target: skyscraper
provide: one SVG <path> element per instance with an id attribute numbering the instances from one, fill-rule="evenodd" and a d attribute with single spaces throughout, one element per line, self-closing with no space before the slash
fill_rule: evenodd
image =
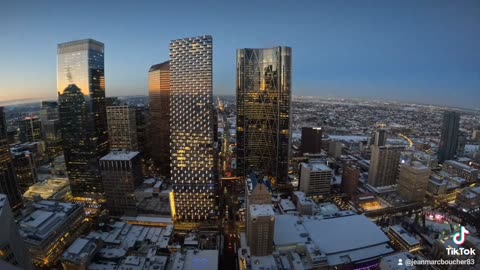
<path id="1" fill-rule="evenodd" d="M 300 168 L 300 177 L 299 190 L 305 193 L 307 196 L 312 197 L 323 199 L 329 196 L 331 192 L 331 183 L 333 175 L 333 172 L 325 163 L 313 161 L 308 163 L 301 163 Z"/>
<path id="2" fill-rule="evenodd" d="M 141 158 L 140 153 L 135 151 L 113 151 L 100 159 L 100 164 L 102 172 L 102 178 L 106 200 L 106 206 L 113 215 L 124 215 L 122 214 L 137 215 L 136 202 L 134 193 L 136 189 L 143 181 Z"/>
<path id="3" fill-rule="evenodd" d="M 343 168 L 341 187 L 342 191 L 343 192 L 349 195 L 354 195 L 357 191 L 359 183 L 360 176 L 360 172 L 359 168 L 354 165 L 350 163 L 345 165 Z"/>
<path id="4" fill-rule="evenodd" d="M 175 221 L 182 221 L 201 222 L 216 218 L 216 208 L 218 204 L 217 162 L 215 158 L 215 151 L 216 143 L 214 139 L 215 133 L 214 128 L 212 76 L 212 36 L 200 36 L 189 38 L 173 40 L 170 44 L 170 57 L 171 101 L 170 111 L 171 137 L 171 179 L 173 183 L 172 204 L 172 214 Z"/>
<path id="5" fill-rule="evenodd" d="M 27 150 L 22 150 L 20 151 L 11 151 L 13 164 L 18 188 L 21 193 L 22 194 L 27 191 L 29 187 L 36 183 L 37 179 L 37 172 L 33 153 Z"/>
<path id="6" fill-rule="evenodd" d="M 136 131 L 137 135 L 138 151 L 141 152 L 144 158 L 150 157 L 150 135 L 149 133 L 150 129 L 149 112 L 148 107 L 139 106 L 135 108 L 135 112 L 136 124 L 137 129 Z M 169 158 L 167 164 L 169 168 Z M 167 148 L 169 154 L 169 145 Z"/>
<path id="7" fill-rule="evenodd" d="M 329 141 L 328 156 L 335 158 L 338 158 L 342 155 L 343 145 L 340 141 L 336 141 L 332 140 L 333 141 Z"/>
<path id="8" fill-rule="evenodd" d="M 266 256 L 271 255 L 274 250 L 274 245 L 275 215 L 272 204 L 262 204 L 258 205 L 254 204 L 250 205 L 248 210 L 250 214 L 247 223 L 248 231 L 247 240 L 251 250 L 251 254 L 254 256 Z"/>
<path id="9" fill-rule="evenodd" d="M 322 140 L 322 129 L 319 127 L 302 127 L 301 152 L 302 154 L 307 153 L 319 153 L 321 152 Z"/>
<path id="10" fill-rule="evenodd" d="M 438 151 L 438 159 L 439 163 L 443 163 L 446 159 L 447 160 L 453 159 L 457 151 L 459 128 L 460 116 L 458 112 L 450 111 L 445 111 L 443 117 L 443 121 L 441 133 L 441 138 Z"/>
<path id="11" fill-rule="evenodd" d="M 20 121 L 20 141 L 23 142 L 33 142 L 41 140 L 42 136 L 40 119 L 36 116 L 32 117 L 27 117 Z"/>
<path id="12" fill-rule="evenodd" d="M 153 160 L 155 165 L 160 169 L 160 173 L 167 176 L 170 175 L 170 103 L 171 99 L 170 94 L 170 62 L 167 61 L 162 63 L 151 66 L 149 73 L 149 91 L 150 103 L 149 107 L 150 113 L 150 123 L 151 157 Z"/>
<path id="13" fill-rule="evenodd" d="M 290 47 L 277 47 L 265 49 L 237 49 L 237 175 L 244 177 L 252 169 L 272 179 L 277 183 L 285 183 L 288 175 L 288 166 L 291 132 L 290 128 L 291 78 L 291 61 L 292 53 Z"/>
<path id="14" fill-rule="evenodd" d="M 136 118 L 135 112 L 135 108 L 131 107 L 127 105 L 123 105 L 119 106 L 107 106 L 107 114 L 108 132 L 110 145 L 110 149 L 115 150 L 125 150 L 138 151 L 137 133 Z"/>
<path id="15" fill-rule="evenodd" d="M 34 269 L 27 249 L 19 233 L 18 228 L 13 215 L 10 208 L 6 194 L 0 194 L 0 259 L 8 262 L 14 265 L 21 267 L 21 269 L 28 270 Z"/>
<path id="16" fill-rule="evenodd" d="M 396 183 L 398 175 L 398 168 L 400 160 L 401 152 L 405 149 L 404 146 L 384 145 L 386 146 L 371 145 L 371 156 L 369 172 L 368 177 L 368 184 L 374 187 L 378 187 L 394 185 Z"/>
<path id="17" fill-rule="evenodd" d="M 22 204 L 22 200 L 16 180 L 14 171 L 13 166 L 12 159 L 8 143 L 7 132 L 6 120 L 4 111 L 4 107 L 0 107 L 0 193 L 6 194 L 11 208 L 15 209 L 19 208 Z"/>
<path id="18" fill-rule="evenodd" d="M 59 99 L 59 112 L 66 165 L 72 193 L 75 197 L 100 198 L 103 193 L 99 166 L 99 159 L 108 153 L 108 139 L 105 100 L 104 55 L 104 43 L 89 39 L 59 44 L 57 54 L 57 88 Z"/>
<path id="19" fill-rule="evenodd" d="M 386 130 L 384 129 L 380 129 L 376 131 L 375 130 L 374 139 L 374 145 L 381 146 L 382 146 L 386 145 L 387 141 L 387 137 Z"/>
<path id="20" fill-rule="evenodd" d="M 430 177 L 430 168 L 417 161 L 402 163 L 399 168 L 398 192 L 404 199 L 415 202 L 423 202 L 427 188 Z"/>
<path id="21" fill-rule="evenodd" d="M 45 141 L 47 153 L 49 158 L 53 158 L 57 156 L 62 154 L 61 133 L 58 108 L 58 101 L 42 101 L 39 117 L 41 122 L 42 136 L 43 140 Z"/>

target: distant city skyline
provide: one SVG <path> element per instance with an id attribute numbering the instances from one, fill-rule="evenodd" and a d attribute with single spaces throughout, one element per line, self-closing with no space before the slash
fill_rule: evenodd
<path id="1" fill-rule="evenodd" d="M 104 43 L 106 48 L 105 60 L 106 96 L 148 95 L 148 70 L 150 66 L 168 60 L 169 40 L 207 34 L 216 39 L 213 58 L 214 95 L 235 95 L 235 51 L 239 48 L 263 48 L 277 46 L 291 46 L 293 53 L 292 95 L 300 96 L 339 97 L 390 100 L 471 108 L 479 108 L 480 91 L 479 53 L 477 49 L 480 45 L 480 3 L 476 1 L 386 1 L 378 2 L 306 1 L 301 5 L 290 2 L 279 5 L 272 1 L 232 3 L 222 1 L 192 2 L 173 2 L 168 5 L 147 1 L 140 3 L 116 3 L 86 1 L 81 3 L 25 1 L 21 3 L 10 2 L 2 4 L 0 11 L 0 34 L 5 42 L 0 43 L 0 102 L 29 99 L 36 100 L 57 98 L 56 55 L 57 44 L 85 38 L 92 38 Z M 200 13 L 203 19 L 196 20 Z"/>

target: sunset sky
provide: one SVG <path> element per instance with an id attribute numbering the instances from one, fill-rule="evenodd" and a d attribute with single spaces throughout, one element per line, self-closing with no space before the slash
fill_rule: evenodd
<path id="1" fill-rule="evenodd" d="M 173 39 L 208 34 L 213 36 L 214 48 L 214 94 L 235 94 L 235 54 L 237 48 L 257 48 L 282 45 L 293 47 L 293 94 L 336 97 L 371 98 L 441 104 L 473 108 L 480 108 L 480 1 L 317 1 L 207 1 L 118 1 L 113 2 L 101 1 L 37 1 L 1 1 L 0 9 L 0 102 L 18 99 L 56 99 L 56 44 L 78 39 L 92 38 L 105 43 L 106 96 L 147 94 L 148 69 L 151 65 L 167 60 L 169 41 Z"/>

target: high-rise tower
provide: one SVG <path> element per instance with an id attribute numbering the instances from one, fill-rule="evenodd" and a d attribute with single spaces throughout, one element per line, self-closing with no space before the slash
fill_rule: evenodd
<path id="1" fill-rule="evenodd" d="M 125 150 L 127 151 L 113 151 L 100 159 L 100 164 L 102 172 L 102 177 L 106 201 L 105 207 L 109 210 L 111 215 L 122 215 L 124 214 L 133 215 L 137 214 L 136 202 L 134 193 L 136 189 L 143 181 L 143 177 L 141 159 L 141 155 L 139 152 Z"/>
<path id="2" fill-rule="evenodd" d="M 34 269 L 33 265 L 30 258 L 28 251 L 19 233 L 17 225 L 14 218 L 13 214 L 9 205 L 7 196 L 0 193 L 0 227 L 2 228 L 0 231 L 0 261 L 5 261 L 22 268 L 28 270 Z M 4 268 L 0 266 L 1 269 L 5 269 Z"/>
<path id="3" fill-rule="evenodd" d="M 288 175 L 288 165 L 291 134 L 290 126 L 291 102 L 291 74 L 292 52 L 290 47 L 277 47 L 265 49 L 238 49 L 237 54 L 237 175 L 245 177 L 251 168 L 278 183 L 285 183 Z"/>
<path id="4" fill-rule="evenodd" d="M 42 137 L 45 142 L 48 156 L 49 158 L 53 158 L 59 155 L 63 154 L 61 139 L 61 131 L 59 118 L 58 107 L 58 101 L 42 101 L 39 116 L 41 123 Z"/>
<path id="5" fill-rule="evenodd" d="M 103 43 L 90 39 L 67 42 L 58 45 L 57 58 L 58 62 L 57 69 L 57 87 L 59 103 L 59 111 L 66 166 L 72 192 L 75 197 L 101 198 L 103 191 L 99 163 L 99 159 L 108 153 L 108 139 L 105 100 L 104 53 L 104 47 Z"/>
<path id="6" fill-rule="evenodd" d="M 319 127 L 302 127 L 301 134 L 301 145 L 300 149 L 302 154 L 309 153 L 319 153 L 321 152 L 322 140 L 322 129 Z"/>
<path id="7" fill-rule="evenodd" d="M 20 141 L 23 142 L 33 142 L 41 140 L 42 136 L 41 126 L 41 122 L 37 115 L 33 117 L 27 117 L 20 121 Z"/>
<path id="8" fill-rule="evenodd" d="M 212 79 L 212 36 L 200 36 L 189 38 L 173 40 L 170 44 L 170 63 L 171 95 L 170 117 L 171 131 L 171 179 L 173 183 L 172 204 L 172 214 L 175 221 L 203 222 L 207 220 L 216 218 L 216 208 L 218 204 L 217 162 L 215 158 L 215 150 L 216 144 L 215 140 Z"/>
<path id="9" fill-rule="evenodd" d="M 160 173 L 166 176 L 170 176 L 170 93 L 170 65 L 168 61 L 151 66 L 149 73 L 149 93 L 150 103 L 149 107 L 150 113 L 150 146 L 151 152 L 150 154 L 156 167 L 160 169 Z"/>
<path id="10" fill-rule="evenodd" d="M 5 117 L 4 108 L 0 106 L 0 193 L 6 194 L 7 198 L 11 208 L 15 209 L 19 208 L 22 204 L 22 200 L 17 183 L 15 175 L 13 168 L 13 164 L 8 142 L 7 133 L 6 119 Z"/>
<path id="11" fill-rule="evenodd" d="M 443 121 L 441 133 L 441 138 L 439 146 L 438 155 L 438 160 L 441 164 L 446 160 L 453 159 L 457 151 L 459 128 L 460 116 L 458 112 L 450 111 L 445 111 L 443 117 Z"/>
<path id="12" fill-rule="evenodd" d="M 405 146 L 387 145 L 382 146 L 376 145 L 371 145 L 371 157 L 368 178 L 368 183 L 372 186 L 377 187 L 388 186 L 396 184 L 398 176 L 401 152 L 405 150 Z"/>
<path id="13" fill-rule="evenodd" d="M 136 116 L 135 108 L 127 105 L 122 105 L 118 106 L 107 106 L 107 118 L 109 139 L 110 145 L 110 149 L 115 150 L 124 150 L 137 151 L 138 149 L 137 133 Z"/>

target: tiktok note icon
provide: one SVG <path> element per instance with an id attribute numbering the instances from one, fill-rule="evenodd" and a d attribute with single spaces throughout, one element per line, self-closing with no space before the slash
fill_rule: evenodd
<path id="1" fill-rule="evenodd" d="M 403 266 L 403 260 L 402 259 L 398 259 L 398 266 Z"/>
<path id="2" fill-rule="evenodd" d="M 463 226 L 461 226 L 460 231 L 456 233 L 452 236 L 454 243 L 458 245 L 463 245 L 466 239 L 466 235 L 470 234 L 470 232 Z"/>

